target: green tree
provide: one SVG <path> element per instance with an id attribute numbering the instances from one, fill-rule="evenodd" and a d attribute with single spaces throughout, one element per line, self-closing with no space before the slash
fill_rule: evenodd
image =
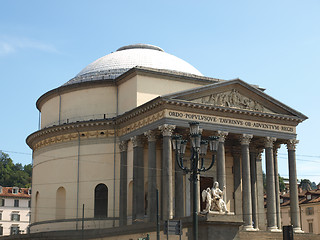
<path id="1" fill-rule="evenodd" d="M 279 176 L 279 188 L 280 192 L 283 192 L 285 189 L 285 185 L 283 177 L 280 176 L 280 174 L 278 174 Z"/>
<path id="2" fill-rule="evenodd" d="M 311 190 L 311 181 L 308 179 L 301 179 L 299 187 L 300 187 L 304 190 Z"/>
<path id="3" fill-rule="evenodd" d="M 32 165 L 30 164 L 24 166 L 20 163 L 18 163 L 14 164 L 12 160 L 9 156 L 9 155 L 0 151 L 0 185 L 3 186 L 14 186 L 22 188 L 23 187 L 31 187 L 31 183 Z"/>
<path id="4" fill-rule="evenodd" d="M 279 191 L 282 192 L 285 190 L 285 185 L 283 177 L 280 176 L 280 174 L 278 174 L 279 176 Z M 266 191 L 266 175 L 263 171 L 263 183 L 264 191 Z"/>

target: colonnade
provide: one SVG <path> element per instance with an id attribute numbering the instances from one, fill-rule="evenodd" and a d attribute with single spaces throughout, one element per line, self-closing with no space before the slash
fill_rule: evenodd
<path id="1" fill-rule="evenodd" d="M 256 137 L 260 140 L 263 139 L 263 143 L 256 144 L 257 141 L 252 141 L 254 136 L 250 134 L 242 134 L 239 138 L 241 148 L 237 147 L 232 148 L 233 160 L 234 188 L 234 203 L 235 214 L 243 215 L 244 229 L 250 231 L 250 230 L 265 229 L 264 194 L 263 190 L 261 152 L 265 151 L 267 194 L 267 230 L 272 231 L 277 231 L 281 228 L 277 152 L 280 145 L 275 137 Z M 161 215 L 163 220 L 181 217 L 185 216 L 183 173 L 176 164 L 175 167 L 175 180 L 173 185 L 173 157 L 171 143 L 171 137 L 175 129 L 174 125 L 165 124 L 158 127 L 158 129 L 146 131 L 143 136 L 136 136 L 129 138 L 133 145 L 133 185 L 132 208 L 132 224 L 141 221 L 145 221 L 144 196 L 145 196 L 144 181 L 144 175 L 143 146 L 142 137 L 146 138 L 148 142 L 148 193 L 147 220 L 151 222 L 156 222 L 156 188 L 157 184 L 156 157 L 156 134 L 160 131 L 162 138 L 161 191 Z M 294 139 L 286 140 L 288 152 L 290 195 L 291 222 L 295 231 L 301 231 L 298 199 L 295 148 L 298 141 Z M 119 210 L 120 226 L 127 225 L 127 205 L 128 181 L 127 176 L 128 170 L 127 154 L 128 140 L 120 142 L 120 202 Z M 228 137 L 228 132 L 224 131 L 219 131 L 216 133 L 219 138 L 219 144 L 216 163 L 217 177 L 220 187 L 223 191 L 227 191 L 226 180 L 226 164 L 225 141 Z"/>

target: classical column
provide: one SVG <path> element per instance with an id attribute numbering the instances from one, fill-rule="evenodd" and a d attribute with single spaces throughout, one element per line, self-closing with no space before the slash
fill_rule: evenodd
<path id="1" fill-rule="evenodd" d="M 163 136 L 163 144 L 162 167 L 162 195 L 161 193 L 162 199 L 162 218 L 163 220 L 172 219 L 173 217 L 173 201 L 172 172 L 172 155 L 171 140 L 172 132 L 175 128 L 175 126 L 173 125 L 163 124 L 165 125 L 159 126 L 159 130 L 160 130 Z"/>
<path id="2" fill-rule="evenodd" d="M 265 147 L 266 169 L 266 174 L 267 196 L 267 222 L 268 230 L 271 231 L 276 231 L 278 230 L 276 220 L 276 207 L 275 186 L 274 166 L 273 149 L 273 145 L 276 140 L 276 138 L 270 137 L 266 137 L 265 142 Z"/>
<path id="3" fill-rule="evenodd" d="M 120 193 L 119 216 L 120 220 L 119 221 L 119 226 L 123 226 L 127 225 L 127 183 L 128 185 L 127 178 L 127 145 L 128 147 L 127 141 L 121 141 L 119 145 L 120 151 Z"/>
<path id="4" fill-rule="evenodd" d="M 265 231 L 266 229 L 266 219 L 264 203 L 264 192 L 263 179 L 262 160 L 262 156 L 263 148 L 259 148 L 257 149 L 256 162 L 256 169 L 257 189 L 257 202 L 258 222 L 258 228 Z"/>
<path id="5" fill-rule="evenodd" d="M 132 210 L 133 224 L 136 220 L 136 222 L 142 221 L 144 217 L 144 211 L 145 213 L 144 204 L 145 200 L 144 191 L 144 168 L 143 149 L 143 145 L 142 138 L 139 136 L 135 136 L 131 138 L 131 139 L 133 146 L 133 187 Z"/>
<path id="6" fill-rule="evenodd" d="M 234 210 L 236 215 L 242 215 L 242 201 L 241 182 L 241 177 L 242 179 L 241 172 L 241 149 L 238 148 L 238 147 L 234 147 L 232 148 L 233 164 L 234 184 L 234 205 L 235 203 Z"/>
<path id="7" fill-rule="evenodd" d="M 157 175 L 156 162 L 156 139 L 155 132 L 151 130 L 149 130 L 143 134 L 148 138 L 148 184 L 147 213 L 148 219 L 151 223 L 156 221 L 156 191 L 157 187 L 156 180 Z"/>
<path id="8" fill-rule="evenodd" d="M 296 139 L 292 139 L 287 142 L 288 155 L 289 175 L 290 202 L 291 222 L 291 223 L 295 232 L 302 232 L 300 224 L 300 215 L 299 206 L 298 193 L 297 183 L 296 162 L 296 157 L 295 153 L 296 145 L 300 142 Z"/>
<path id="9" fill-rule="evenodd" d="M 253 227 L 256 229 L 258 229 L 258 214 L 257 195 L 257 184 L 256 165 L 256 157 L 257 153 L 255 147 L 250 149 L 250 164 L 251 190 L 252 208 L 252 215 Z"/>
<path id="10" fill-rule="evenodd" d="M 175 218 L 179 218 L 184 217 L 185 214 L 184 213 L 185 206 L 184 201 L 184 192 L 183 175 L 183 171 L 178 165 L 177 161 L 175 161 L 175 184 L 174 182 L 175 190 L 175 215 L 174 213 Z"/>
<path id="11" fill-rule="evenodd" d="M 224 192 L 223 199 L 226 203 L 226 176 L 225 157 L 225 140 L 228 134 L 228 132 L 222 131 L 218 131 L 219 143 L 217 157 L 217 180 L 219 184 L 221 190 Z"/>
<path id="12" fill-rule="evenodd" d="M 249 148 L 249 144 L 253 136 L 249 134 L 243 134 L 240 139 L 241 147 L 242 151 L 242 179 L 243 199 L 242 203 L 243 213 L 244 229 L 247 230 L 253 230 L 252 221 L 252 204 L 251 191 L 250 170 L 250 161 Z"/>
<path id="13" fill-rule="evenodd" d="M 279 186 L 279 182 L 278 167 L 278 163 L 277 156 L 279 147 L 280 149 L 280 144 L 276 143 L 278 144 L 274 144 L 274 165 L 275 186 L 275 191 L 276 209 L 276 214 L 277 226 L 279 230 L 282 228 L 281 225 L 280 205 L 280 196 L 279 191 L 280 193 Z"/>

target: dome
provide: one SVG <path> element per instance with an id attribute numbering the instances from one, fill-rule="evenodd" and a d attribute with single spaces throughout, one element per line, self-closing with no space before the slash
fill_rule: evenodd
<path id="1" fill-rule="evenodd" d="M 159 47 L 146 44 L 133 44 L 135 45 L 130 45 L 119 48 L 117 51 L 100 58 L 88 65 L 72 79 L 63 85 L 67 85 L 82 82 L 93 80 L 108 79 L 114 79 L 121 75 L 133 67 L 145 67 L 157 69 L 166 70 L 201 76 L 203 76 L 197 69 L 185 61 L 175 56 L 165 52 Z"/>

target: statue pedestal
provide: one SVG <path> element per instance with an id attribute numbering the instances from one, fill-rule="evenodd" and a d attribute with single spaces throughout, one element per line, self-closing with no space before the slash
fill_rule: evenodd
<path id="1" fill-rule="evenodd" d="M 227 215 L 231 216 L 236 214 L 233 212 L 226 212 L 228 213 L 224 212 L 214 211 L 210 211 L 208 212 L 200 212 L 199 216 L 200 215 L 203 215 L 201 214 L 206 215 L 204 214 L 213 215 Z"/>

